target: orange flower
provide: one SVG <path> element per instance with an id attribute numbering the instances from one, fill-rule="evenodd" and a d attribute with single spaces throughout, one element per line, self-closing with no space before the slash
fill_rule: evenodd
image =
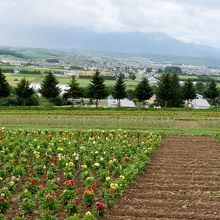
<path id="1" fill-rule="evenodd" d="M 84 194 L 90 195 L 94 195 L 94 190 L 92 188 L 91 190 L 87 189 L 84 191 Z"/>
<path id="2" fill-rule="evenodd" d="M 129 161 L 129 157 L 124 157 L 124 161 L 127 162 Z"/>

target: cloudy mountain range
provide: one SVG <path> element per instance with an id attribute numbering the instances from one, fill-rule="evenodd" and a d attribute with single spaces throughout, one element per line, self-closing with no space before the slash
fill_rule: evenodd
<path id="1" fill-rule="evenodd" d="M 64 48 L 66 49 L 75 48 L 100 51 L 105 52 L 111 52 L 142 55 L 145 54 L 155 55 L 172 56 L 179 56 L 201 58 L 206 58 L 220 59 L 220 49 L 192 43 L 185 43 L 160 32 L 151 32 L 147 33 L 139 32 L 123 32 L 101 33 L 94 32 L 83 29 L 74 28 L 70 29 L 42 28 L 30 28 L 28 32 L 23 32 L 20 29 L 16 34 L 18 38 L 14 38 L 13 46 L 20 46 L 52 48 Z"/>

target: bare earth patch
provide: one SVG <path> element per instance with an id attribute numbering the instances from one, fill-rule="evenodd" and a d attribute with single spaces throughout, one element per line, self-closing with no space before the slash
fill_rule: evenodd
<path id="1" fill-rule="evenodd" d="M 143 173 L 135 180 L 125 192 L 120 200 L 116 204 L 105 219 L 114 220 L 128 220 L 159 219 L 198 219 L 205 220 L 220 219 L 220 149 L 216 141 L 211 137 L 196 137 L 185 136 L 181 137 L 169 137 L 165 138 L 164 143 Z"/>

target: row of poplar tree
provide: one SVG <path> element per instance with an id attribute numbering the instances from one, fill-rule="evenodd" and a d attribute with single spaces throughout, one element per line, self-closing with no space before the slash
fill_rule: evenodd
<path id="1" fill-rule="evenodd" d="M 162 107 L 182 107 L 185 99 L 188 102 L 196 97 L 196 90 L 191 80 L 189 78 L 181 87 L 177 74 L 167 73 L 162 74 L 156 87 L 151 87 L 147 79 L 145 78 L 137 85 L 134 91 L 129 95 L 126 89 L 126 85 L 122 77 L 120 75 L 117 79 L 114 86 L 109 90 L 106 86 L 99 70 L 96 70 L 87 89 L 80 88 L 79 84 L 73 76 L 69 87 L 65 92 L 61 98 L 61 90 L 58 85 L 58 82 L 52 72 L 47 72 L 40 86 L 39 93 L 50 102 L 56 105 L 62 105 L 64 100 L 71 100 L 73 104 L 74 99 L 77 99 L 85 97 L 90 98 L 90 100 L 94 100 L 96 106 L 98 106 L 99 100 L 104 99 L 111 93 L 118 102 L 119 108 L 121 99 L 131 96 L 141 103 L 145 106 L 146 101 L 150 99 L 155 93 L 156 97 L 155 104 Z M 27 80 L 23 79 L 18 83 L 16 87 L 11 87 L 7 81 L 4 74 L 2 73 L 0 68 L 0 103 L 3 105 L 39 105 L 39 98 L 33 88 L 30 87 L 30 84 Z M 206 85 L 204 93 L 205 97 L 214 105 L 217 105 L 220 99 L 220 92 L 217 87 L 215 80 L 211 79 Z"/>

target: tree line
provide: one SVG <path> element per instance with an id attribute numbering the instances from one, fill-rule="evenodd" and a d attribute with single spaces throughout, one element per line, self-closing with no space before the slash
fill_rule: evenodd
<path id="1" fill-rule="evenodd" d="M 212 79 L 205 85 L 202 83 L 198 83 L 194 86 L 192 81 L 190 79 L 186 80 L 183 86 L 180 85 L 178 75 L 175 73 L 163 73 L 160 78 L 158 84 L 155 86 L 151 86 L 146 78 L 139 82 L 134 90 L 127 90 L 123 77 L 120 74 L 117 78 L 114 86 L 110 88 L 105 85 L 105 81 L 99 70 L 96 70 L 88 87 L 86 88 L 81 88 L 74 76 L 68 86 L 69 86 L 61 97 L 61 90 L 58 85 L 58 81 L 52 72 L 45 72 L 45 76 L 40 86 L 39 93 L 52 104 L 61 105 L 68 101 L 73 104 L 75 99 L 85 98 L 89 98 L 97 107 L 100 99 L 105 99 L 108 95 L 112 94 L 117 101 L 119 108 L 121 104 L 121 99 L 127 98 L 134 99 L 142 104 L 143 108 L 146 104 L 146 101 L 150 99 L 155 93 L 156 99 L 154 104 L 163 107 L 182 107 L 185 100 L 189 103 L 192 99 L 196 98 L 196 92 L 200 92 L 209 100 L 211 104 L 217 106 L 220 100 L 220 92 L 214 79 Z M 18 83 L 16 87 L 12 87 L 11 88 L 0 68 L 0 105 L 40 105 L 39 98 L 34 89 L 30 87 L 30 83 L 24 78 Z"/>

